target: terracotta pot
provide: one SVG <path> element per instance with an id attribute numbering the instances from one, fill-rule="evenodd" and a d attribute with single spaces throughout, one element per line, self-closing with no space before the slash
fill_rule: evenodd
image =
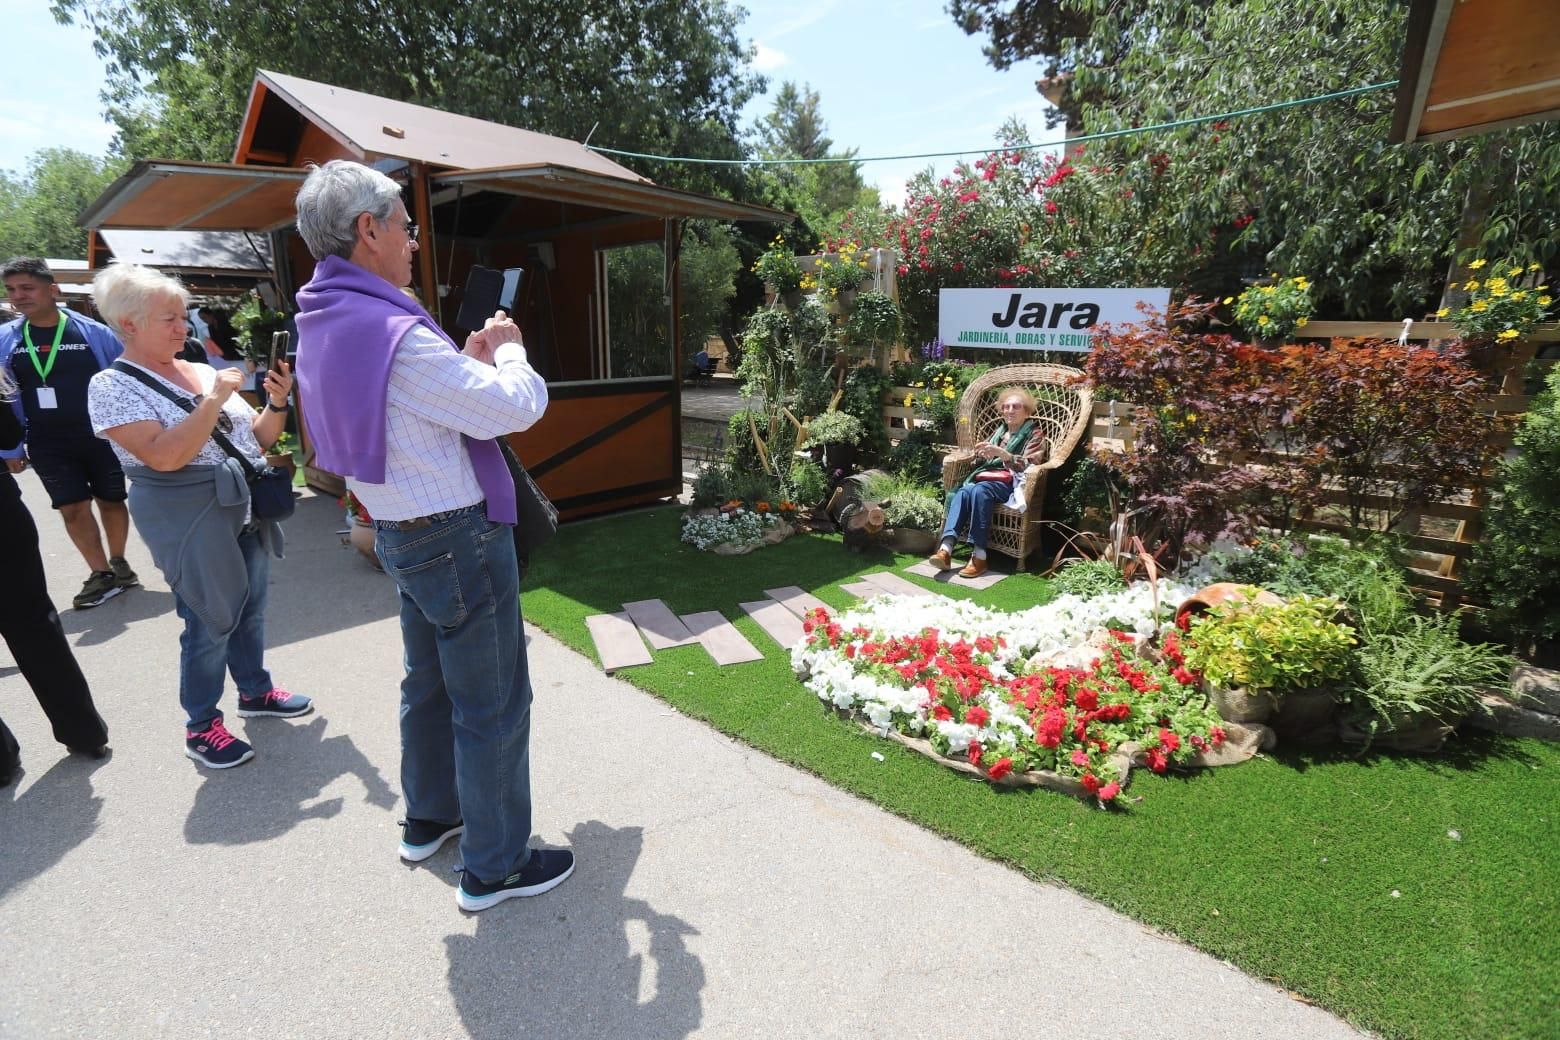
<path id="1" fill-rule="evenodd" d="M 372 525 L 353 519 L 351 522 L 347 537 L 347 542 L 367 559 L 377 569 L 382 569 L 374 549 L 375 541 L 375 533 Z"/>
<path id="2" fill-rule="evenodd" d="M 1221 582 L 1206 586 L 1193 593 L 1176 608 L 1176 617 L 1186 614 L 1199 615 L 1226 602 L 1245 602 L 1253 596 L 1255 605 L 1280 606 L 1284 601 L 1274 594 L 1257 586 L 1226 582 Z"/>
<path id="3" fill-rule="evenodd" d="M 1237 722 L 1263 722 L 1273 714 L 1276 704 L 1273 695 L 1267 691 L 1255 691 L 1242 688 L 1228 689 L 1209 683 L 1207 689 L 1210 702 L 1224 721 Z"/>
<path id="4" fill-rule="evenodd" d="M 291 476 L 295 471 L 295 462 L 292 454 L 269 454 L 265 456 L 266 463 L 274 468 L 286 470 Z"/>

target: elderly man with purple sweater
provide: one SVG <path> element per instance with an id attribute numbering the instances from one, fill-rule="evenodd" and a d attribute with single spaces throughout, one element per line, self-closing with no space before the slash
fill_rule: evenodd
<path id="1" fill-rule="evenodd" d="M 458 834 L 463 865 L 457 900 L 462 910 L 480 911 L 511 897 L 539 895 L 559 885 L 575 867 L 569 850 L 532 848 L 529 753 L 531 691 L 519 603 L 519 573 L 511 529 L 516 519 L 514 483 L 495 439 L 539 421 L 549 400 L 545 383 L 529 364 L 517 327 L 500 313 L 460 348 L 402 288 L 410 283 L 417 236 L 395 182 L 365 165 L 337 160 L 313 169 L 297 195 L 298 229 L 318 263 L 311 281 L 299 291 L 297 378 L 308 406 L 307 427 L 320 465 L 346 478 L 348 486 L 375 519 L 377 555 L 398 587 L 406 673 L 401 686 L 402 787 L 407 806 L 399 855 L 412 863 L 427 859 Z"/>

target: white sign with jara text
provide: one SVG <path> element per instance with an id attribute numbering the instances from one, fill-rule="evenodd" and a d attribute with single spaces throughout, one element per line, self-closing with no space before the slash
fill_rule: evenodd
<path id="1" fill-rule="evenodd" d="M 939 336 L 946 347 L 1081 351 L 1090 349 L 1094 328 L 1103 323 L 1118 325 L 1142 322 L 1144 316 L 1137 306 L 1143 302 L 1163 312 L 1169 306 L 1169 288 L 1102 288 L 1058 289 L 942 289 L 939 293 Z"/>

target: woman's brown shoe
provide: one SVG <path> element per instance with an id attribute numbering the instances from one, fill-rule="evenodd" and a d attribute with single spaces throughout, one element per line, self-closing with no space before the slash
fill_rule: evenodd
<path id="1" fill-rule="evenodd" d="M 959 576 L 966 578 L 976 578 L 986 573 L 988 568 L 987 561 L 981 558 L 972 558 L 966 566 L 959 572 Z"/>
<path id="2" fill-rule="evenodd" d="M 927 562 L 940 571 L 948 570 L 953 568 L 953 564 L 950 551 L 944 548 L 940 548 L 930 556 Z"/>

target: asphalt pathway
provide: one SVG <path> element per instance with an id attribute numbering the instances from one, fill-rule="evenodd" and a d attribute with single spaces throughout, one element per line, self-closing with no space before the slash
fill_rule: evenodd
<path id="1" fill-rule="evenodd" d="M 454 846 L 416 867 L 397 860 L 399 635 L 390 583 L 339 541 L 340 511 L 330 498 L 308 497 L 288 525 L 289 553 L 271 572 L 268 663 L 280 685 L 316 697 L 318 712 L 301 720 L 238 720 L 227 697 L 231 727 L 257 747 L 255 761 L 228 772 L 205 771 L 184 757 L 176 692 L 178 624 L 170 595 L 138 541 L 128 555 L 147 586 L 63 620 L 111 731 L 112 757 L 100 763 L 63 753 L 6 652 L 0 649 L 0 710 L 23 743 L 24 774 L 0 794 L 0 1038 L 552 1038 L 1069 1036 L 1073 1037 L 1324 1038 L 1360 1036 L 1337 1018 L 1057 886 L 1034 882 L 728 739 L 617 680 L 538 630 L 528 630 L 535 693 L 533 763 L 538 840 L 574 847 L 577 873 L 555 892 L 467 917 L 455 908 Z M 85 573 L 33 474 L 20 479 L 41 532 L 54 601 L 67 605 Z"/>

